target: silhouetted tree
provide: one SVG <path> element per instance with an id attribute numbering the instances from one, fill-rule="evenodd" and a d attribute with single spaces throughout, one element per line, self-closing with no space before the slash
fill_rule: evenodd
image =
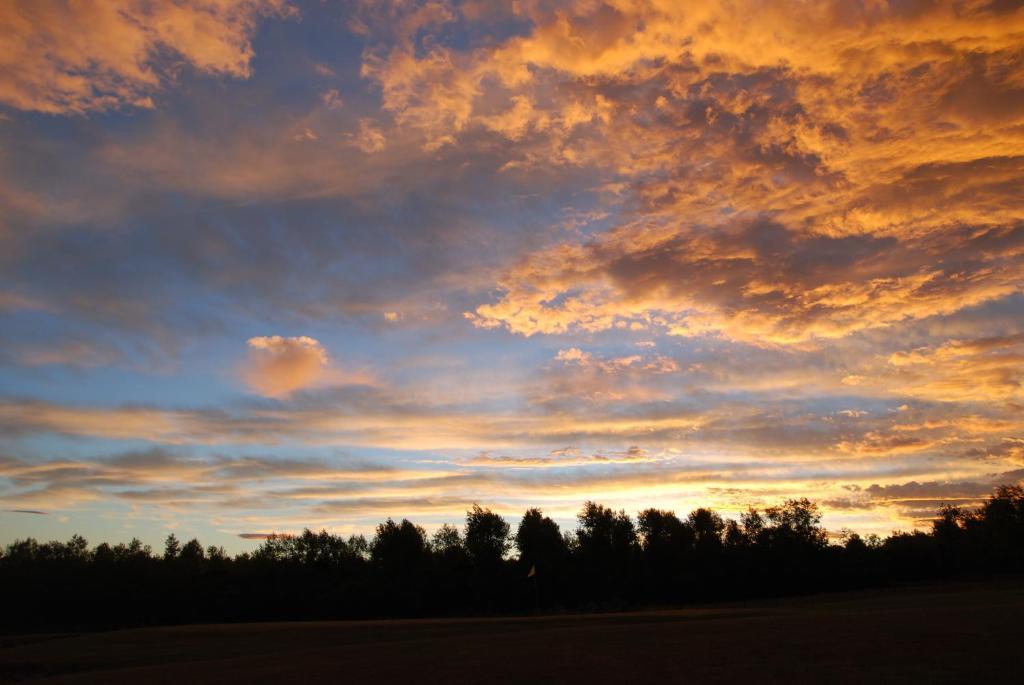
<path id="1" fill-rule="evenodd" d="M 319 533 L 315 533 L 309 529 L 304 529 L 303 533 L 289 540 L 290 556 L 296 561 L 305 565 L 316 566 L 325 569 L 341 569 L 352 555 L 347 544 L 341 537 L 335 536 L 322 529 Z"/>
<path id="2" fill-rule="evenodd" d="M 451 555 L 461 555 L 465 553 L 465 547 L 459 529 L 446 523 L 439 528 L 431 538 L 431 548 L 434 553 L 442 556 Z"/>
<path id="3" fill-rule="evenodd" d="M 515 545 L 520 557 L 519 573 L 521 577 L 533 573 L 535 600 L 543 606 L 550 605 L 553 595 L 559 592 L 566 579 L 566 566 L 570 551 L 557 523 L 550 518 L 545 516 L 539 508 L 530 508 L 524 514 L 518 526 L 515 537 Z"/>
<path id="4" fill-rule="evenodd" d="M 194 565 L 205 561 L 205 552 L 201 544 L 197 539 L 193 538 L 182 546 L 178 558 L 184 562 L 189 563 Z"/>
<path id="5" fill-rule="evenodd" d="M 693 526 L 688 522 L 681 521 L 673 512 L 647 508 L 638 515 L 638 528 L 646 565 L 648 594 L 657 599 L 678 599 L 685 593 L 682 584 L 686 571 L 687 562 L 692 555 L 697 538 Z"/>
<path id="6" fill-rule="evenodd" d="M 764 518 L 758 510 L 750 506 L 746 512 L 741 515 L 740 522 L 743 534 L 743 542 L 748 545 L 756 545 L 769 546 L 769 541 L 766 532 L 766 523 Z"/>
<path id="7" fill-rule="evenodd" d="M 464 535 L 456 526 L 442 525 L 429 541 L 424 530 L 407 520 L 380 523 L 371 543 L 361 536 L 340 537 L 325 531 L 269 536 L 254 552 L 228 557 L 220 547 L 204 548 L 196 538 L 182 544 L 172 532 L 160 557 L 138 539 L 114 545 L 103 542 L 92 549 L 81 535 L 62 541 L 15 540 L 0 551 L 0 629 L 47 630 L 190 622 L 527 611 L 537 606 L 577 608 L 630 606 L 638 602 L 747 597 L 851 588 L 929 578 L 1024 572 L 1024 488 L 1016 485 L 999 487 L 980 507 L 942 506 L 928 532 L 894 533 L 884 540 L 843 530 L 830 545 L 817 506 L 806 499 L 793 499 L 760 511 L 750 508 L 737 521 L 725 520 L 711 509 L 697 508 L 683 521 L 669 510 L 640 510 L 636 523 L 624 512 L 586 501 L 573 534 L 565 533 L 539 509 L 528 509 L 518 524 L 514 540 L 518 558 L 509 558 L 509 526 L 500 515 L 475 505 L 467 514 Z"/>
<path id="8" fill-rule="evenodd" d="M 984 503 L 973 520 L 968 521 L 968 529 L 975 539 L 974 546 L 986 550 L 988 564 L 995 568 L 1013 567 L 1019 569 L 1024 569 L 1024 487 L 1015 486 L 1000 486 Z"/>
<path id="9" fill-rule="evenodd" d="M 148 545 L 143 544 L 141 541 L 133 537 L 127 545 L 120 543 L 114 547 L 115 556 L 122 560 L 137 561 L 144 561 L 149 560 L 152 556 L 152 548 Z"/>
<path id="10" fill-rule="evenodd" d="M 465 546 L 472 560 L 480 568 L 492 568 L 498 565 L 510 546 L 509 536 L 510 532 L 510 525 L 499 515 L 476 504 L 467 512 L 465 530 Z"/>
<path id="11" fill-rule="evenodd" d="M 561 568 L 569 551 L 557 523 L 544 515 L 540 508 L 530 508 L 525 513 L 519 524 L 515 537 L 515 545 L 524 569 L 535 567 L 542 572 L 549 573 L 554 569 Z"/>
<path id="12" fill-rule="evenodd" d="M 419 567 L 427 551 L 426 532 L 406 519 L 397 524 L 390 518 L 377 527 L 376 535 L 371 545 L 371 558 L 376 567 L 388 575 L 399 576 L 415 570 Z"/>
<path id="13" fill-rule="evenodd" d="M 630 517 L 623 511 L 616 512 L 599 504 L 589 501 L 584 504 L 577 518 L 579 524 L 576 532 L 578 561 L 583 566 L 584 589 L 592 600 L 608 599 L 617 601 L 635 595 L 636 585 L 631 583 L 638 544 L 635 527 Z"/>
<path id="14" fill-rule="evenodd" d="M 938 516 L 932 523 L 932 532 L 936 550 L 940 561 L 942 572 L 948 574 L 956 572 L 959 568 L 962 549 L 966 543 L 966 534 L 965 527 L 969 514 L 960 508 L 952 505 L 943 505 L 940 509 Z"/>
<path id="15" fill-rule="evenodd" d="M 710 552 L 720 549 L 722 545 L 722 535 L 725 525 L 722 517 L 712 510 L 700 507 L 689 514 L 688 523 L 695 536 L 695 547 L 701 552 Z"/>
<path id="16" fill-rule="evenodd" d="M 434 577 L 431 585 L 434 604 L 438 611 L 463 611 L 474 604 L 473 599 L 468 591 L 473 569 L 462 535 L 458 528 L 449 524 L 443 524 L 432 537 L 430 543 L 434 566 Z"/>
<path id="17" fill-rule="evenodd" d="M 941 569 L 937 547 L 933 536 L 920 531 L 908 533 L 896 531 L 883 543 L 881 550 L 887 574 L 891 578 L 901 580 L 916 578 L 929 578 L 938 575 Z"/>
<path id="18" fill-rule="evenodd" d="M 114 551 L 108 543 L 104 542 L 96 547 L 93 553 L 93 559 L 96 564 L 101 565 L 109 565 L 115 562 L 116 558 Z"/>
<path id="19" fill-rule="evenodd" d="M 770 532 L 770 545 L 783 548 L 793 546 L 806 549 L 821 549 L 827 544 L 827 533 L 820 525 L 821 516 L 817 505 L 805 498 L 788 500 L 780 506 L 770 507 L 765 510 L 765 517 L 771 525 Z"/>
<path id="20" fill-rule="evenodd" d="M 728 548 L 740 548 L 744 547 L 748 544 L 747 537 L 743 528 L 740 523 L 732 519 L 727 519 L 723 536 L 723 543 Z"/>
<path id="21" fill-rule="evenodd" d="M 167 561 L 174 560 L 179 556 L 181 548 L 180 542 L 174 533 L 170 533 L 167 537 L 165 541 L 164 560 Z"/>
<path id="22" fill-rule="evenodd" d="M 65 547 L 65 553 L 67 559 L 80 562 L 88 561 L 90 557 L 87 540 L 80 535 L 74 534 Z"/>
<path id="23" fill-rule="evenodd" d="M 503 576 L 504 566 L 504 556 L 510 545 L 510 525 L 499 515 L 476 504 L 467 512 L 464 532 L 464 544 L 474 569 L 472 593 L 476 604 L 489 612 L 495 611 L 506 603 L 505 582 Z"/>

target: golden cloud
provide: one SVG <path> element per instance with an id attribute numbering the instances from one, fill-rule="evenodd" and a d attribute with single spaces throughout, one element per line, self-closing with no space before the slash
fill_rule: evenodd
<path id="1" fill-rule="evenodd" d="M 58 0 L 13 0 L 0 7 L 0 31 L 4 36 L 0 59 L 0 101 L 19 109 L 58 114 L 77 113 L 128 106 L 148 108 L 153 106 L 152 95 L 173 78 L 172 71 L 160 67 L 160 51 L 172 51 L 178 58 L 199 71 L 241 78 L 249 76 L 253 54 L 251 39 L 259 19 L 268 15 L 283 16 L 294 13 L 287 0 L 186 0 L 182 2 L 150 2 L 139 0 L 113 3 L 100 0 L 65 2 Z"/>
<path id="2" fill-rule="evenodd" d="M 271 336 L 262 336 L 248 339 L 249 359 L 242 372 L 242 378 L 251 388 L 266 396 L 279 397 L 309 386 L 320 380 L 329 361 L 328 355 L 318 340 L 304 336 L 293 337 Z"/>
<path id="3" fill-rule="evenodd" d="M 952 339 L 940 345 L 922 347 L 892 353 L 882 362 L 872 366 L 862 385 L 866 388 L 885 391 L 891 394 L 941 402 L 988 403 L 1010 403 L 1024 401 L 1024 335 L 1012 335 L 973 339 Z M 961 417 L 960 422 L 971 421 L 977 425 L 978 419 L 969 415 Z"/>
<path id="4" fill-rule="evenodd" d="M 1016 190 L 1024 180 L 1024 8 L 987 1 L 855 5 L 837 0 L 804 5 L 748 0 L 690 5 L 652 0 L 519 4 L 512 11 L 529 28 L 505 39 L 462 49 L 437 38 L 451 23 L 473 20 L 444 3 L 364 5 L 357 24 L 369 42 L 362 73 L 380 84 L 384 107 L 404 130 L 419 131 L 428 150 L 512 142 L 502 169 L 584 167 L 633 205 L 614 230 L 585 239 L 566 241 L 526 256 L 499 278 L 500 298 L 464 314 L 478 328 L 503 328 L 522 335 L 653 329 L 683 336 L 718 334 L 734 340 L 772 345 L 804 346 L 910 321 L 948 315 L 1020 292 L 1024 278 L 1024 202 Z"/>
<path id="5" fill-rule="evenodd" d="M 477 327 L 502 327 L 523 335 L 589 332 L 620 328 L 656 328 L 671 335 L 690 336 L 715 333 L 744 342 L 791 345 L 836 338 L 905 321 L 952 313 L 1020 292 L 1024 284 L 1024 255 L 1018 251 L 1024 228 L 962 231 L 900 244 L 888 238 L 803 236 L 771 222 L 753 221 L 716 229 L 640 223 L 628 225 L 580 244 L 565 244 L 529 256 L 500 279 L 504 294 L 496 304 L 484 304 L 465 316 Z M 960 269 L 936 266 L 943 261 L 959 263 Z M 997 252 L 992 249 L 1001 243 L 1009 249 Z"/>
<path id="6" fill-rule="evenodd" d="M 626 451 L 584 455 L 574 448 L 553 451 L 548 455 L 539 457 L 495 455 L 485 452 L 467 460 L 458 463 L 471 467 L 525 469 L 565 468 L 569 467 L 651 463 L 661 461 L 661 458 L 648 454 L 647 451 L 637 446 L 631 446 Z"/>

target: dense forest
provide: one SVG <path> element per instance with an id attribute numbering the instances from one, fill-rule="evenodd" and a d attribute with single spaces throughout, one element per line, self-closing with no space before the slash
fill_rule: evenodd
<path id="1" fill-rule="evenodd" d="M 1003 485 L 977 509 L 942 506 L 928 532 L 895 533 L 884 539 L 847 532 L 829 541 L 817 505 L 804 498 L 762 510 L 750 509 L 737 521 L 725 519 L 710 509 L 699 508 L 682 519 L 670 511 L 646 509 L 635 518 L 589 501 L 582 506 L 575 531 L 565 532 L 539 509 L 528 509 L 514 530 L 499 514 L 474 505 L 462 530 L 446 524 L 431 536 L 409 520 L 382 522 L 371 540 L 306 530 L 300 536 L 270 536 L 255 552 L 229 557 L 222 549 L 168 536 L 162 555 L 139 542 L 91 547 L 80 535 L 65 543 L 19 540 L 5 547 L 0 558 L 0 628 L 6 631 L 72 629 L 197 622 L 351 618 L 601 610 L 861 588 L 897 583 L 1024 571 L 1024 487 Z"/>

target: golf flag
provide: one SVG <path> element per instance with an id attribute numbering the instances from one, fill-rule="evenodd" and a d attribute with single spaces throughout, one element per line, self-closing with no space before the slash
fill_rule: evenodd
<path id="1" fill-rule="evenodd" d="M 536 569 L 535 565 L 531 565 L 531 567 L 528 573 L 528 578 L 533 577 L 536 575 Z"/>

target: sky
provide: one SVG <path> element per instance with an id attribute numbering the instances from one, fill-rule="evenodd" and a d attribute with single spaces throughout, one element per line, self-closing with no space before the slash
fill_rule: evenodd
<path id="1" fill-rule="evenodd" d="M 388 515 L 436 529 L 477 502 L 515 520 L 532 505 L 569 527 L 585 499 L 624 509 L 713 507 L 726 516 L 806 495 L 820 504 L 827 529 L 880 533 L 924 527 L 941 502 L 971 506 L 998 484 L 1024 480 L 1024 4 L 1017 0 L 659 0 L 371 1 L 214 0 L 11 0 L 0 4 L 0 545 L 21 537 L 160 542 L 168 532 L 243 552 L 271 532 L 369 533 Z"/>

